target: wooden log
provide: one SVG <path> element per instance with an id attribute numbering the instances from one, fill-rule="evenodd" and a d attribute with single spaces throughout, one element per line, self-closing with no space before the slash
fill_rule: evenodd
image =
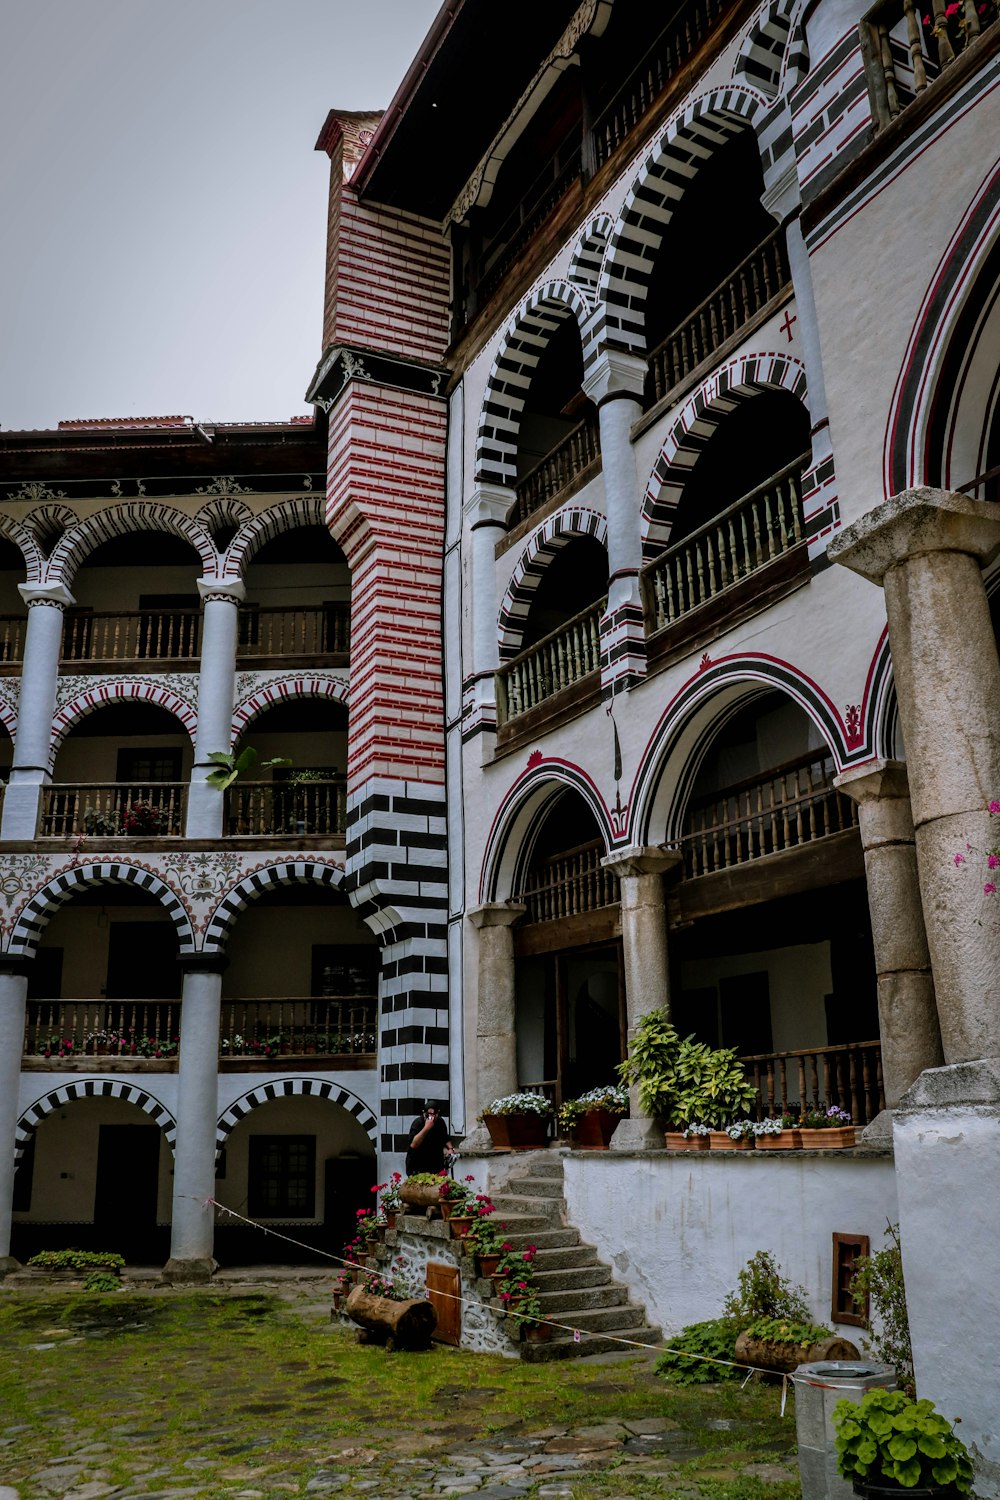
<path id="1" fill-rule="evenodd" d="M 744 1331 L 737 1337 L 733 1358 L 739 1363 L 780 1373 L 792 1373 L 800 1364 L 821 1361 L 843 1361 L 860 1359 L 860 1353 L 856 1346 L 847 1339 L 835 1335 L 811 1345 L 801 1344 L 757 1338 Z"/>
<path id="2" fill-rule="evenodd" d="M 360 1287 L 355 1287 L 346 1299 L 345 1310 L 368 1336 L 367 1341 L 384 1342 L 386 1349 L 426 1349 L 429 1345 L 437 1323 L 435 1310 L 429 1301 L 420 1299 L 399 1301 L 374 1295 L 365 1291 Z"/>
<path id="3" fill-rule="evenodd" d="M 415 1184 L 405 1180 L 400 1186 L 400 1198 L 407 1207 L 426 1211 L 427 1217 L 441 1216 L 440 1190 L 438 1184 Z"/>

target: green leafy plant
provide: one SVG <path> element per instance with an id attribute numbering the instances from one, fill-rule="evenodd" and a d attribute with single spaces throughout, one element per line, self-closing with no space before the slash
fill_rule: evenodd
<path id="1" fill-rule="evenodd" d="M 887 1222 L 886 1235 L 889 1243 L 872 1255 L 858 1259 L 849 1289 L 856 1305 L 863 1307 L 865 1298 L 869 1296 L 875 1319 L 870 1338 L 865 1345 L 878 1359 L 895 1367 L 900 1387 L 911 1396 L 915 1393 L 911 1346 L 903 1271 L 899 1225 Z"/>
<path id="2" fill-rule="evenodd" d="M 424 1186 L 440 1186 L 441 1178 L 440 1173 L 422 1172 L 418 1172 L 409 1175 L 405 1180 L 405 1184 Z"/>
<path id="3" fill-rule="evenodd" d="M 770 1342 L 791 1344 L 797 1346 L 808 1347 L 832 1336 L 832 1330 L 824 1326 L 791 1321 L 784 1319 L 763 1317 L 754 1320 L 744 1331 L 752 1337 Z"/>
<path id="4" fill-rule="evenodd" d="M 206 776 L 206 783 L 222 791 L 226 790 L 242 776 L 253 771 L 278 766 L 287 766 L 293 764 L 289 758 L 277 757 L 265 761 L 261 761 L 256 750 L 247 746 L 238 756 L 233 752 L 210 752 L 207 758 L 218 767 Z"/>
<path id="5" fill-rule="evenodd" d="M 725 1315 L 736 1322 L 740 1331 L 760 1319 L 775 1319 L 790 1324 L 808 1325 L 810 1316 L 803 1287 L 794 1287 L 783 1274 L 772 1252 L 761 1250 L 751 1257 L 744 1268 L 738 1273 L 736 1290 L 727 1296 L 723 1310 Z"/>
<path id="6" fill-rule="evenodd" d="M 687 1385 L 701 1384 L 735 1378 L 740 1372 L 731 1365 L 711 1361 L 733 1361 L 735 1340 L 740 1330 L 738 1324 L 727 1316 L 690 1325 L 669 1339 L 670 1348 L 661 1354 L 655 1363 L 655 1373 L 678 1384 Z"/>
<path id="7" fill-rule="evenodd" d="M 106 1271 L 93 1271 L 83 1280 L 83 1291 L 88 1292 L 104 1293 L 117 1291 L 121 1289 L 121 1283 L 117 1277 Z"/>
<path id="8" fill-rule="evenodd" d="M 953 1486 L 963 1494 L 971 1488 L 972 1466 L 967 1448 L 955 1434 L 952 1426 L 928 1400 L 915 1401 L 900 1391 L 873 1390 L 865 1394 L 859 1404 L 847 1399 L 838 1402 L 831 1415 L 836 1434 L 838 1472 L 846 1479 L 894 1482 L 905 1490 L 920 1486 Z"/>
<path id="9" fill-rule="evenodd" d="M 565 1101 L 559 1111 L 560 1126 L 565 1129 L 571 1129 L 584 1114 L 592 1110 L 603 1109 L 616 1114 L 624 1114 L 629 1106 L 628 1090 L 625 1084 L 611 1084 L 593 1089 L 576 1099 Z"/>
<path id="10" fill-rule="evenodd" d="M 674 1119 L 677 1055 L 681 1041 L 665 1007 L 647 1012 L 640 1018 L 628 1057 L 617 1068 L 622 1083 L 638 1085 L 640 1101 L 648 1115 Z"/>
<path id="11" fill-rule="evenodd" d="M 702 1123 L 720 1129 L 751 1108 L 757 1091 L 748 1078 L 734 1048 L 712 1048 L 690 1036 L 680 1040 L 665 1008 L 649 1012 L 641 1018 L 628 1058 L 619 1067 L 619 1076 L 625 1084 L 638 1084 L 641 1105 L 649 1114 L 682 1126 Z"/>
<path id="12" fill-rule="evenodd" d="M 69 1248 L 39 1252 L 26 1263 L 31 1267 L 43 1269 L 93 1270 L 102 1269 L 122 1269 L 125 1263 L 122 1256 L 113 1252 L 92 1252 Z"/>

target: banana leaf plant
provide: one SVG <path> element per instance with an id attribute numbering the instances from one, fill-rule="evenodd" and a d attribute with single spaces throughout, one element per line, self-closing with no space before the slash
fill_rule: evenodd
<path id="1" fill-rule="evenodd" d="M 223 792 L 241 777 L 255 770 L 261 770 L 271 767 L 282 767 L 292 765 L 291 759 L 282 757 L 261 761 L 256 750 L 248 746 L 238 755 L 231 752 L 210 752 L 207 758 L 217 766 L 205 778 L 206 782 Z"/>

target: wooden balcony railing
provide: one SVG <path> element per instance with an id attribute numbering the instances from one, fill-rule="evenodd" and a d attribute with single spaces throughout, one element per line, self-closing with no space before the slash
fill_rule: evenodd
<path id="1" fill-rule="evenodd" d="M 222 999 L 220 1052 L 222 1056 L 266 1059 L 290 1054 L 299 1056 L 314 1053 L 333 1055 L 373 1054 L 377 1049 L 377 999 L 373 994 L 364 995 L 291 998 Z"/>
<path id="2" fill-rule="evenodd" d="M 128 660 L 197 660 L 200 647 L 200 611 L 196 609 L 177 609 L 168 611 L 144 610 L 123 613 L 83 612 L 67 611 L 64 620 L 61 661 L 65 663 Z"/>
<path id="3" fill-rule="evenodd" d="M 225 826 L 228 835 L 271 837 L 281 835 L 343 835 L 346 830 L 346 778 L 333 778 L 297 783 L 271 782 L 249 783 L 242 782 L 226 791 Z"/>
<path id="4" fill-rule="evenodd" d="M 527 873 L 519 898 L 527 907 L 526 922 L 549 921 L 592 911 L 618 903 L 620 899 L 619 879 L 615 874 L 601 865 L 603 848 L 599 842 L 593 842 L 565 852 L 553 858 L 542 861 Z"/>
<path id="5" fill-rule="evenodd" d="M 882 0 L 861 19 L 860 31 L 875 129 L 884 129 L 991 26 L 997 24 L 997 11 L 992 3 L 980 10 L 979 0 L 960 0 L 956 5 L 947 0 L 925 0 L 919 5 L 913 0 Z"/>
<path id="6" fill-rule="evenodd" d="M 100 783 L 56 784 L 43 788 L 38 833 L 39 838 L 64 838 L 85 835 L 89 838 L 125 837 L 150 838 L 180 836 L 183 831 L 187 794 L 187 783 L 148 782 L 144 783 Z"/>
<path id="7" fill-rule="evenodd" d="M 0 665 L 21 662 L 23 657 L 26 629 L 26 616 L 20 615 L 0 616 Z"/>
<path id="8" fill-rule="evenodd" d="M 779 226 L 748 255 L 724 281 L 649 354 L 645 396 L 647 410 L 661 400 L 724 345 L 791 282 L 784 232 Z"/>
<path id="9" fill-rule="evenodd" d="M 748 1056 L 741 1059 L 747 1074 L 757 1090 L 756 1118 L 774 1115 L 789 1107 L 796 1113 L 803 1109 L 824 1109 L 835 1106 L 849 1111 L 855 1124 L 860 1127 L 870 1123 L 885 1107 L 880 1040 L 803 1050 Z"/>
<path id="10" fill-rule="evenodd" d="M 689 809 L 681 844 L 688 878 L 711 874 L 857 826 L 857 803 L 837 791 L 832 784 L 836 769 L 831 753 L 826 749 L 794 759 L 763 777 L 743 781 L 700 800 Z"/>
<path id="11" fill-rule="evenodd" d="M 598 166 L 608 159 L 650 109 L 670 80 L 700 47 L 721 16 L 723 6 L 719 0 L 689 0 L 660 35 L 592 127 L 595 159 Z"/>
<path id="12" fill-rule="evenodd" d="M 350 604 L 343 603 L 310 608 L 276 607 L 258 608 L 251 606 L 241 608 L 237 652 L 238 658 L 312 656 L 348 653 L 350 634 Z"/>
<path id="13" fill-rule="evenodd" d="M 595 411 L 570 432 L 558 446 L 554 449 L 519 482 L 516 488 L 517 499 L 510 520 L 511 525 L 521 522 L 566 488 L 577 478 L 600 459 L 600 432 L 598 415 Z"/>
<path id="14" fill-rule="evenodd" d="M 177 1055 L 181 1009 L 179 1000 L 131 999 L 43 999 L 27 1001 L 23 1052 L 27 1056 L 50 1057 L 55 1060 L 77 1057 L 125 1057 L 168 1058 Z"/>
<path id="15" fill-rule="evenodd" d="M 497 703 L 499 724 L 508 723 L 562 691 L 580 682 L 600 669 L 600 620 L 606 606 L 606 599 L 602 599 L 516 657 L 497 672 Z"/>
<path id="16" fill-rule="evenodd" d="M 740 581 L 790 551 L 804 540 L 800 478 L 810 456 L 804 455 L 709 522 L 671 547 L 643 571 L 649 632 L 658 631 L 719 596 Z"/>

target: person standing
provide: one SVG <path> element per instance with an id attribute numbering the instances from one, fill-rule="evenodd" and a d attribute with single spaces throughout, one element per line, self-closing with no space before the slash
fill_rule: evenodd
<path id="1" fill-rule="evenodd" d="M 420 1172 L 439 1172 L 445 1169 L 446 1153 L 450 1156 L 452 1148 L 447 1125 L 433 1101 L 427 1101 L 421 1115 L 410 1124 L 408 1135 L 408 1147 L 405 1158 L 405 1169 L 408 1175 Z"/>

